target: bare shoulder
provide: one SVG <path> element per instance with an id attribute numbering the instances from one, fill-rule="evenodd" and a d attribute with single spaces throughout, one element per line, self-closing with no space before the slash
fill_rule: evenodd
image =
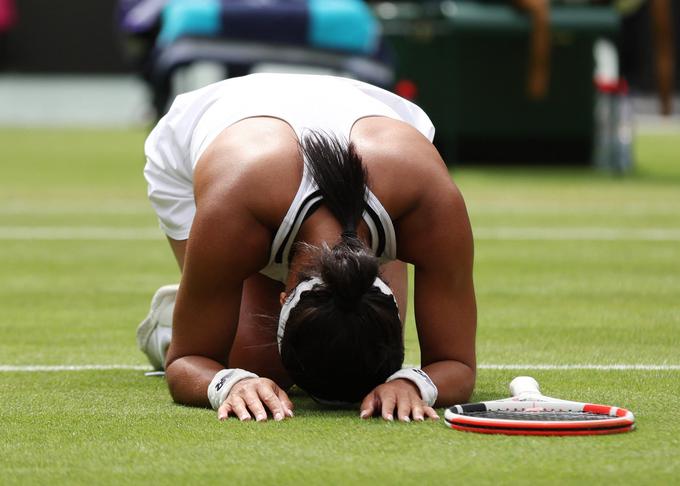
<path id="1" fill-rule="evenodd" d="M 184 280 L 195 282 L 195 288 L 210 286 L 217 288 L 221 285 L 240 285 L 243 280 L 265 266 L 273 232 L 283 218 L 294 197 L 301 175 L 301 170 L 295 170 L 296 164 L 301 168 L 301 161 L 294 133 L 285 122 L 269 118 L 251 118 L 238 123 L 223 131 L 206 150 L 196 166 L 194 177 L 194 191 L 196 211 L 188 241 Z M 229 273 L 219 270 L 229 268 Z"/>
<path id="2" fill-rule="evenodd" d="M 300 181 L 302 162 L 295 133 L 287 123 L 279 119 L 264 117 L 257 117 L 243 120 L 224 130 L 207 149 L 197 164 L 194 176 L 194 188 L 198 213 L 204 209 L 217 208 L 226 210 L 231 207 L 239 207 L 248 211 L 265 226 L 274 227 L 279 223 L 293 199 Z"/>
<path id="3" fill-rule="evenodd" d="M 446 166 L 440 155 L 432 143 L 416 129 L 407 123 L 384 117 L 370 117 L 359 120 L 355 125 L 352 132 L 352 140 L 368 169 L 371 188 L 386 207 L 394 219 L 398 219 L 416 205 L 436 187 L 436 191 L 455 190 Z"/>
<path id="4" fill-rule="evenodd" d="M 355 126 L 352 138 L 368 169 L 372 189 L 383 203 L 395 222 L 400 258 L 415 263 L 429 256 L 438 258 L 437 249 L 441 247 L 443 252 L 451 251 L 451 244 L 468 246 L 471 236 L 468 217 L 463 197 L 450 175 L 447 167 L 435 147 L 419 131 L 405 123 L 387 118 L 376 117 L 360 120 Z"/>

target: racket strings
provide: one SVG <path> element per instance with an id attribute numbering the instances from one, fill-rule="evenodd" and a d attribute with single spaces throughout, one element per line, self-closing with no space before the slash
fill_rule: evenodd
<path id="1" fill-rule="evenodd" d="M 467 412 L 461 415 L 480 418 L 491 419 L 534 421 L 580 421 L 599 420 L 616 419 L 616 417 L 588 412 L 570 411 L 523 411 L 502 410 L 498 411 L 487 411 Z"/>

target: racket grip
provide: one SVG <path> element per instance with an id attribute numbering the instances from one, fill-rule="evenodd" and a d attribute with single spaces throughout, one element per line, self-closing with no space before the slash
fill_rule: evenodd
<path id="1" fill-rule="evenodd" d="M 527 376 L 520 376 L 513 379 L 509 385 L 511 396 L 515 397 L 518 396 L 530 394 L 536 394 L 540 395 L 540 391 L 538 382 L 534 378 Z"/>

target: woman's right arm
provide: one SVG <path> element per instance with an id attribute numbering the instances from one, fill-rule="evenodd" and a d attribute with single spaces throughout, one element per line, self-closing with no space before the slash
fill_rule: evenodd
<path id="1" fill-rule="evenodd" d="M 173 322 L 173 336 L 166 360 L 166 375 L 171 395 L 177 403 L 196 406 L 209 406 L 207 388 L 217 372 L 226 368 L 238 324 L 243 281 L 266 264 L 271 235 L 269 229 L 260 223 L 248 208 L 248 195 L 239 188 L 248 184 L 226 182 L 218 187 L 209 184 L 196 188 L 196 214 L 187 244 L 181 282 L 176 301 Z M 260 378 L 240 381 L 228 396 L 240 394 L 242 400 L 220 409 L 222 416 L 226 411 L 243 419 L 250 418 L 249 411 L 259 420 L 265 413 L 263 402 L 275 415 L 291 406 L 284 393 L 270 380 Z"/>

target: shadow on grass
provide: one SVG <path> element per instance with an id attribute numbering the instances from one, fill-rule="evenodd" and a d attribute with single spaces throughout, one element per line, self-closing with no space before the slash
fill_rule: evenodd
<path id="1" fill-rule="evenodd" d="M 359 402 L 353 406 L 333 406 L 318 403 L 305 392 L 297 387 L 293 387 L 293 389 L 289 392 L 289 396 L 295 405 L 296 411 L 305 413 L 331 415 L 338 417 L 354 416 L 359 413 Z M 475 391 L 469 402 L 491 401 L 506 397 L 498 390 L 484 390 L 480 392 Z M 447 407 L 436 407 L 442 409 Z"/>

